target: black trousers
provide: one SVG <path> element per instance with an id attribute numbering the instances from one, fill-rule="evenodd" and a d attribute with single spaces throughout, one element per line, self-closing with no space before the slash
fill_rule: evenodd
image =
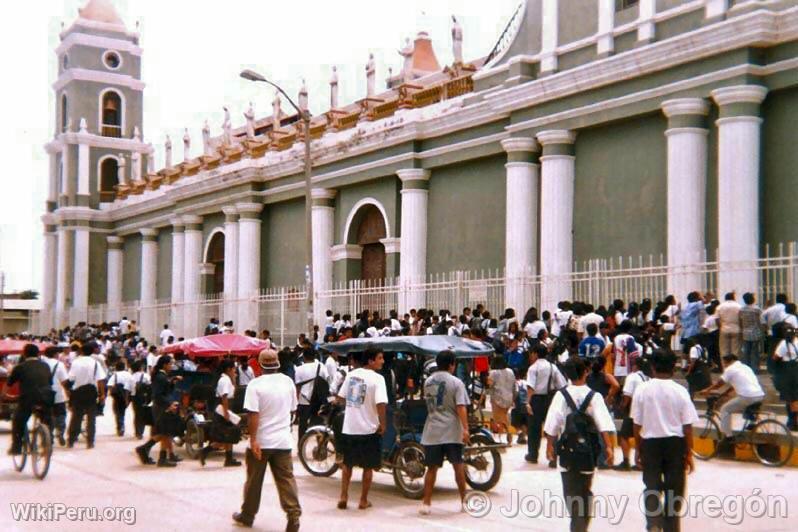
<path id="1" fill-rule="evenodd" d="M 591 490 L 593 477 L 593 473 L 588 474 L 584 474 L 578 471 L 565 471 L 561 473 L 563 488 L 563 493 L 567 510 L 571 518 L 570 527 L 571 532 L 587 532 L 592 515 L 593 494 Z"/>
<path id="2" fill-rule="evenodd" d="M 17 406 L 12 419 L 12 449 L 20 449 L 25 428 L 36 404 L 25 401 L 20 401 Z M 42 417 L 42 422 L 52 428 L 51 412 L 50 408 L 45 408 Z"/>
<path id="3" fill-rule="evenodd" d="M 143 437 L 146 425 L 145 421 L 148 417 L 145 411 L 148 407 L 140 405 L 134 401 L 132 401 L 134 417 L 134 428 L 136 437 Z"/>
<path id="4" fill-rule="evenodd" d="M 57 403 L 53 406 L 52 415 L 53 422 L 52 429 L 56 431 L 59 435 L 66 436 L 66 403 Z"/>
<path id="5" fill-rule="evenodd" d="M 527 430 L 528 434 L 527 447 L 527 454 L 529 458 L 536 460 L 538 459 L 543 427 L 550 403 L 549 395 L 533 395 L 531 399 L 532 415 L 527 415 Z"/>
<path id="6" fill-rule="evenodd" d="M 301 405 L 301 404 L 297 406 L 298 428 L 298 441 L 304 435 L 311 421 L 311 409 L 310 405 Z"/>
<path id="7" fill-rule="evenodd" d="M 74 444 L 78 439 L 80 432 L 83 418 L 87 417 L 87 439 L 89 444 L 93 444 L 95 440 L 97 407 L 97 403 L 93 400 L 88 402 L 76 401 L 73 400 L 71 406 L 71 414 L 68 432 L 68 442 Z"/>
<path id="8" fill-rule="evenodd" d="M 646 512 L 647 528 L 658 526 L 665 532 L 678 532 L 680 528 L 680 521 L 678 516 L 680 512 L 686 485 L 686 474 L 685 463 L 686 443 L 684 438 L 676 437 L 642 439 L 641 454 L 643 462 L 643 481 L 645 486 L 644 501 Z"/>
<path id="9" fill-rule="evenodd" d="M 123 399 L 118 399 L 115 397 L 113 397 L 113 410 L 115 418 L 116 424 L 117 433 L 121 435 L 124 431 L 125 423 L 125 412 L 127 408 L 127 402 Z"/>

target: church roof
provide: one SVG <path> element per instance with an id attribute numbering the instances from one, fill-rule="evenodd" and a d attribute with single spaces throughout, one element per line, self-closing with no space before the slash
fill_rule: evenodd
<path id="1" fill-rule="evenodd" d="M 79 14 L 80 18 L 93 21 L 118 25 L 124 25 L 123 21 L 119 15 L 111 0 L 89 0 L 85 7 L 79 9 Z"/>
<path id="2" fill-rule="evenodd" d="M 413 71 L 432 72 L 440 71 L 441 68 L 433 49 L 431 40 L 426 31 L 420 31 L 415 40 L 413 58 Z"/>

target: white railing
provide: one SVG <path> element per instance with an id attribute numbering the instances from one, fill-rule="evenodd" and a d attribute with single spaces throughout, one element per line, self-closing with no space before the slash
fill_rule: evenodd
<path id="1" fill-rule="evenodd" d="M 459 313 L 465 306 L 474 307 L 480 303 L 496 316 L 508 305 L 509 294 L 522 294 L 520 301 L 516 295 L 516 313 L 522 313 L 530 306 L 541 308 L 542 287 L 555 283 L 568 285 L 572 299 L 596 304 L 609 304 L 614 298 L 630 302 L 650 298 L 655 302 L 664 298 L 680 277 L 691 279 L 689 290 L 709 291 L 721 298 L 719 282 L 723 275 L 743 273 L 756 278 L 758 302 L 762 305 L 774 300 L 777 293 L 785 293 L 792 302 L 798 300 L 798 250 L 795 243 L 766 248 L 763 259 L 747 263 L 723 263 L 705 260 L 688 266 L 668 267 L 664 256 L 633 257 L 593 260 L 574 265 L 574 273 L 545 278 L 530 273 L 507 278 L 502 270 L 464 271 L 430 275 L 421 282 L 401 284 L 399 277 L 375 281 L 351 281 L 317 293 L 315 302 L 322 312 L 327 309 L 354 316 L 366 308 L 387 317 L 391 310 L 406 311 L 407 294 L 413 294 L 414 306 Z M 292 344 L 307 329 L 306 296 L 304 285 L 263 290 L 249 298 L 225 299 L 223 294 L 204 296 L 195 302 L 179 302 L 159 301 L 154 305 L 145 306 L 136 301 L 123 303 L 117 311 L 103 305 L 58 314 L 52 310 L 31 318 L 31 331 L 46 333 L 55 318 L 60 326 L 79 321 L 94 323 L 116 321 L 123 316 L 138 321 L 144 333 L 153 338 L 165 323 L 178 335 L 188 337 L 201 334 L 212 317 L 222 322 L 233 320 L 238 331 L 269 329 L 274 340 L 280 345 Z M 676 293 L 680 300 L 687 294 Z"/>

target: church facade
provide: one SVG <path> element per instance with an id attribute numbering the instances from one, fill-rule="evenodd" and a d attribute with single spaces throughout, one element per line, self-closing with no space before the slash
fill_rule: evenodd
<path id="1" fill-rule="evenodd" d="M 200 149 L 193 153 L 187 132 L 181 161 L 173 161 L 170 140 L 166 160 L 157 165 L 152 145 L 143 141 L 141 53 L 137 33 L 128 30 L 107 0 L 90 0 L 76 21 L 61 34 L 56 100 L 57 130 L 47 149 L 51 161 L 45 232 L 42 328 L 80 320 L 100 321 L 135 312 L 148 332 L 167 321 L 182 335 L 199 334 L 204 317 L 196 308 L 213 293 L 219 318 L 237 320 L 237 329 L 277 327 L 257 303 L 282 286 L 299 295 L 305 282 L 305 238 L 304 137 L 310 135 L 312 150 L 312 258 L 318 314 L 347 300 L 348 289 L 362 283 L 391 288 L 390 307 L 401 311 L 435 304 L 427 284 L 431 275 L 459 271 L 498 271 L 503 282 L 494 307 L 554 309 L 558 301 L 577 297 L 579 265 L 611 257 L 662 256 L 663 291 L 683 296 L 695 288 L 763 292 L 759 265 L 766 248 L 798 240 L 795 127 L 798 122 L 798 0 L 525 0 L 488 56 L 469 62 L 457 57 L 462 34 L 457 23 L 453 29 L 456 63 L 440 68 L 426 33 L 408 45 L 401 74 L 389 77 L 385 91 L 375 91 L 371 72 L 366 98 L 350 104 L 337 102 L 337 79 L 331 80 L 331 110 L 313 118 L 307 132 L 295 112 L 276 100 L 272 117 L 247 116 L 245 126 L 233 127 L 227 118 L 219 136 L 212 137 L 206 124 Z M 704 265 L 715 264 L 711 281 Z"/>

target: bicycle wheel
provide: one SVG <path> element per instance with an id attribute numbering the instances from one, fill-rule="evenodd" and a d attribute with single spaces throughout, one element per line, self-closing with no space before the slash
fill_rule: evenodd
<path id="1" fill-rule="evenodd" d="M 706 414 L 700 414 L 698 423 L 694 426 L 694 438 L 700 441 L 694 441 L 692 453 L 695 457 L 702 460 L 709 460 L 717 454 L 720 435 L 721 434 L 719 426 L 713 417 Z"/>
<path id="2" fill-rule="evenodd" d="M 32 433 L 30 452 L 31 456 L 31 461 L 34 474 L 39 480 L 43 480 L 48 473 L 52 454 L 52 441 L 48 428 L 42 425 L 37 425 L 34 429 Z"/>
<path id="3" fill-rule="evenodd" d="M 334 474 L 338 470 L 339 466 L 336 460 L 337 451 L 334 437 L 323 427 L 313 427 L 306 432 L 300 440 L 298 445 L 300 461 L 305 469 L 314 476 L 321 477 L 328 477 Z"/>
<path id="4" fill-rule="evenodd" d="M 773 418 L 768 418 L 756 423 L 748 437 L 755 455 L 762 464 L 769 467 L 781 467 L 791 459 L 794 448 L 794 441 L 791 433 L 785 425 Z"/>
<path id="5" fill-rule="evenodd" d="M 27 428 L 25 428 L 22 439 L 21 448 L 22 451 L 21 454 L 12 456 L 14 467 L 17 472 L 22 472 L 26 464 L 29 446 L 29 439 L 28 432 Z"/>

